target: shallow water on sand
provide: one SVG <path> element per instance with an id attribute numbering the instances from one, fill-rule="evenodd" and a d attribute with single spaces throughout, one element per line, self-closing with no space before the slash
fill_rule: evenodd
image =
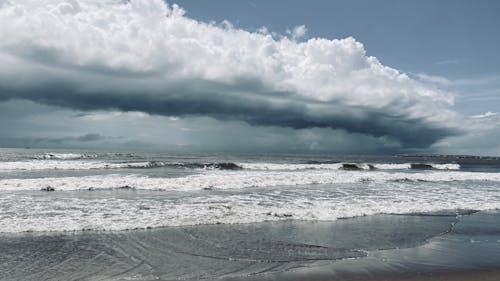
<path id="1" fill-rule="evenodd" d="M 4 235 L 0 241 L 1 279 L 9 280 L 26 278 L 35 280 L 56 279 L 73 280 L 87 276 L 92 276 L 97 279 L 120 280 L 133 277 L 140 280 L 159 279 L 209 279 L 217 277 L 241 277 L 249 275 L 259 275 L 265 272 L 277 272 L 305 266 L 315 261 L 332 261 L 350 258 L 366 257 L 370 251 L 385 249 L 413 247 L 423 243 L 432 237 L 445 233 L 456 220 L 456 216 L 385 216 L 364 217 L 328 222 L 305 222 L 295 221 L 229 225 L 210 225 L 187 227 L 174 227 L 150 230 L 111 232 L 83 232 L 72 234 L 58 234 L 42 233 Z"/>
<path id="2" fill-rule="evenodd" d="M 457 217 L 457 221 L 445 232 L 428 239 L 422 244 L 412 247 L 398 247 L 382 250 L 369 250 L 366 257 L 355 259 L 345 259 L 334 261 L 317 261 L 286 271 L 274 272 L 270 274 L 252 276 L 227 278 L 227 280 L 347 280 L 372 280 L 376 281 L 385 280 L 440 280 L 444 281 L 455 280 L 500 280 L 500 212 L 481 212 L 469 215 Z"/>
<path id="3" fill-rule="evenodd" d="M 311 280 L 322 280 L 358 278 L 362 277 L 368 280 L 382 276 L 413 276 L 418 274 L 465 270 L 472 270 L 497 267 L 500 261 L 500 213 L 476 213 L 471 215 L 378 215 L 326 222 L 287 221 L 229 225 L 209 225 L 112 232 L 42 233 L 3 234 L 0 240 L 0 280 L 211 280 L 215 279 L 234 280 L 303 280 L 307 277 Z"/>

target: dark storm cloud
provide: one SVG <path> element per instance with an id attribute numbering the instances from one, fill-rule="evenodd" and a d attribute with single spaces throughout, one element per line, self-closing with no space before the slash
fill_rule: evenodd
<path id="1" fill-rule="evenodd" d="M 99 134 L 92 133 L 79 136 L 53 137 L 43 137 L 39 138 L 35 137 L 16 137 L 0 136 L 0 142 L 3 146 L 10 147 L 30 147 L 34 146 L 39 147 L 48 147 L 56 145 L 60 147 L 71 144 L 75 144 L 82 143 L 100 141 L 108 138 Z"/>
<path id="2" fill-rule="evenodd" d="M 167 88 L 161 93 L 133 92 L 128 91 L 118 92 L 78 92 L 78 88 L 65 84 L 56 84 L 20 92 L 0 88 L 0 98 L 21 98 L 45 104 L 80 110 L 107 110 L 140 111 L 156 115 L 189 117 L 194 116 L 207 116 L 221 120 L 240 120 L 252 125 L 287 127 L 295 129 L 318 128 L 343 129 L 348 132 L 365 134 L 377 137 L 388 137 L 401 143 L 403 147 L 411 147 L 418 148 L 427 147 L 442 138 L 458 134 L 456 130 L 430 123 L 423 119 L 415 119 L 374 110 L 357 106 L 333 105 L 325 105 L 319 102 L 309 103 L 295 99 L 288 93 L 260 93 L 253 92 L 253 95 L 233 94 L 234 91 L 240 92 L 249 85 L 234 85 L 234 90 L 225 85 L 216 85 L 204 81 L 204 87 L 200 86 L 195 89 L 184 87 Z M 181 84 L 192 85 L 198 81 L 190 81 Z M 198 93 L 203 88 L 208 89 L 202 94 Z M 275 98 L 270 100 L 266 97 L 271 95 Z"/>
<path id="3" fill-rule="evenodd" d="M 301 129 L 324 128 L 329 132 L 336 130 L 383 139 L 407 148 L 426 148 L 441 139 L 459 133 L 450 124 L 455 114 L 448 109 L 452 102 L 450 95 L 412 79 L 396 70 L 382 65 L 376 58 L 367 56 L 362 44 L 351 38 L 333 40 L 317 38 L 302 42 L 296 42 L 301 37 L 277 38 L 265 33 L 253 33 L 233 28 L 229 25 L 220 26 L 202 23 L 184 16 L 184 11 L 176 6 L 170 7 L 160 0 L 103 3 L 62 1 L 21 1 L 0 7 L 0 22 L 4 27 L 0 33 L 0 100 L 23 99 L 43 104 L 84 111 L 103 110 L 140 111 L 155 115 L 187 117 L 207 117 L 227 121 L 242 121 L 253 126 L 259 126 Z M 100 137 L 90 135 L 74 141 L 95 141 Z M 43 18 L 44 25 L 37 24 Z"/>

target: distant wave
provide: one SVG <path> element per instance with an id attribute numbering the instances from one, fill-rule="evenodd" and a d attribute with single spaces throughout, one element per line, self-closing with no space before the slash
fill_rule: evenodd
<path id="1" fill-rule="evenodd" d="M 248 163 L 218 162 L 206 163 L 198 162 L 186 163 L 159 161 L 116 162 L 109 162 L 97 160 L 98 155 L 92 154 L 79 154 L 69 153 L 67 154 L 43 154 L 35 157 L 36 160 L 0 162 L 0 171 L 27 170 L 48 170 L 52 169 L 71 170 L 104 169 L 146 169 L 164 167 L 173 167 L 189 169 L 204 169 L 208 170 L 212 169 L 223 170 L 250 170 L 273 171 L 325 170 L 406 170 L 410 169 L 421 170 L 460 170 L 460 165 L 455 163 L 436 164 L 434 163 L 309 163 L 301 164 L 259 163 Z"/>
<path id="2" fill-rule="evenodd" d="M 141 162 L 119 163 L 114 163 L 99 161 L 84 161 L 74 160 L 70 161 L 58 160 L 32 160 L 28 161 L 20 161 L 4 162 L 0 162 L 0 171 L 30 170 L 49 170 L 53 169 L 68 170 L 78 170 L 101 169 L 135 168 L 140 168 L 147 167 L 151 164 L 148 162 Z"/>
<path id="3" fill-rule="evenodd" d="M 98 156 L 95 154 L 87 154 L 67 153 L 43 153 L 45 154 L 41 154 L 33 156 L 34 159 L 46 160 L 49 159 L 65 160 L 84 159 L 95 158 Z"/>
<path id="4" fill-rule="evenodd" d="M 393 163 L 372 163 L 374 164 L 366 163 L 333 163 L 295 164 L 288 164 L 266 163 L 238 163 L 243 168 L 249 170 L 280 170 L 284 171 L 289 170 L 337 170 L 341 169 L 348 170 L 400 170 L 415 169 L 456 170 L 460 170 L 460 165 L 455 163 L 438 164 L 430 163 L 403 163 L 399 164 Z"/>
<path id="5" fill-rule="evenodd" d="M 176 163 L 157 161 L 129 162 L 108 162 L 100 161 L 78 160 L 31 160 L 27 161 L 22 161 L 0 162 L 0 171 L 31 170 L 50 170 L 54 169 L 67 170 L 79 170 L 102 169 L 146 169 L 164 167 L 173 167 L 195 169 L 202 169 L 235 170 L 242 169 L 239 165 L 230 162 L 210 163 Z"/>
<path id="6" fill-rule="evenodd" d="M 113 167 L 122 168 L 138 168 L 138 169 L 142 168 L 146 169 L 150 168 L 167 167 L 173 167 L 195 169 L 204 169 L 209 170 L 213 169 L 220 170 L 240 170 L 243 168 L 237 164 L 230 162 L 201 163 L 177 163 L 157 161 L 149 161 L 147 162 L 120 163 L 117 165 L 111 165 L 105 168 L 115 168 Z"/>

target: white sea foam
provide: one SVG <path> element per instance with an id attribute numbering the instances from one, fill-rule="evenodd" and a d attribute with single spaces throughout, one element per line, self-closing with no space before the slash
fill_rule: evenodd
<path id="1" fill-rule="evenodd" d="M 66 170 L 79 170 L 102 169 L 136 168 L 158 167 L 165 164 L 162 162 L 131 162 L 119 163 L 99 161 L 77 160 L 31 160 L 27 161 L 0 162 L 0 171 L 4 171 L 27 170 L 27 171 L 34 170 L 51 170 L 55 169 Z"/>
<path id="2" fill-rule="evenodd" d="M 244 169 L 251 170 L 280 170 L 284 171 L 289 170 L 310 170 L 314 169 L 323 170 L 337 170 L 342 167 L 342 163 L 324 164 L 290 164 L 268 163 L 238 163 L 238 165 Z"/>
<path id="3" fill-rule="evenodd" d="M 130 168 L 150 168 L 161 167 L 171 165 L 183 166 L 189 168 L 195 168 L 216 169 L 217 163 L 189 163 L 185 164 L 156 161 L 128 162 L 118 163 L 120 162 L 110 162 L 91 160 L 84 160 L 84 158 L 94 158 L 91 156 L 76 154 L 64 154 L 59 158 L 46 158 L 35 160 L 0 162 L 0 172 L 5 171 L 24 170 L 28 171 L 33 170 L 50 170 L 54 169 L 69 170 L 111 169 Z M 272 171 L 288 171 L 311 170 L 338 170 L 343 168 L 343 163 L 323 164 L 289 164 L 267 163 L 235 163 L 235 165 L 247 170 Z M 364 163 L 355 164 L 360 170 L 370 170 L 374 169 L 383 170 L 405 170 L 411 168 L 411 163 L 405 163 L 401 164 L 383 163 L 370 164 Z M 450 164 L 429 164 L 433 169 L 440 170 L 459 170 L 461 165 L 449 163 Z"/>
<path id="4" fill-rule="evenodd" d="M 373 167 L 377 168 L 375 169 L 388 170 L 404 170 L 412 168 L 410 163 L 395 164 L 391 163 L 388 164 L 378 163 L 377 164 L 373 164 Z"/>
<path id="5" fill-rule="evenodd" d="M 141 175 L 110 175 L 75 177 L 61 177 L 26 179 L 0 179 L 0 190 L 38 190 L 49 186 L 57 190 L 109 189 L 124 187 L 130 187 L 138 189 L 157 190 L 178 190 L 227 189 L 258 188 L 264 187 L 347 183 L 370 182 L 378 183 L 403 181 L 425 182 L 476 181 L 500 181 L 500 173 L 489 173 L 448 171 L 429 171 L 412 173 L 375 171 L 369 172 L 347 171 L 340 170 L 336 171 L 297 171 L 291 172 L 269 171 L 214 171 L 175 178 L 158 178 Z"/>
<path id="6" fill-rule="evenodd" d="M 86 229 L 103 230 L 120 230 L 153 227 L 224 223 L 247 223 L 288 219 L 311 220 L 326 220 L 384 213 L 417 213 L 459 209 L 487 210 L 500 208 L 500 173 L 455 171 L 452 166 L 438 167 L 442 170 L 409 171 L 407 164 L 375 164 L 381 166 L 374 170 L 349 171 L 341 169 L 341 164 L 318 164 L 331 166 L 294 166 L 299 164 L 266 164 L 267 170 L 260 166 L 246 166 L 243 162 L 243 170 L 200 169 L 197 174 L 186 175 L 182 174 L 175 178 L 161 178 L 148 176 L 144 174 L 117 174 L 81 176 L 0 179 L 0 232 L 49 231 L 70 231 Z M 33 167 L 51 164 L 60 168 L 66 165 L 80 166 L 85 169 L 92 167 L 100 169 L 111 163 L 91 160 L 33 160 Z M 156 162 L 133 162 L 129 163 L 114 163 L 119 167 L 162 165 Z M 41 192 L 46 187 L 52 187 L 56 192 Z M 134 188 L 141 192 L 125 191 Z M 94 192 L 87 189 L 108 191 Z"/>
<path id="7" fill-rule="evenodd" d="M 431 164 L 431 165 L 434 169 L 447 170 L 458 170 L 460 169 L 460 165 L 458 164 L 452 163 L 449 163 L 445 164 Z"/>
<path id="8" fill-rule="evenodd" d="M 338 170 L 343 168 L 343 163 L 321 164 L 323 163 L 315 164 L 290 164 L 268 163 L 238 163 L 238 165 L 245 169 L 250 170 L 267 170 L 271 171 L 276 170 L 284 171 L 291 170 Z M 357 163 L 356 165 L 359 169 L 366 170 L 376 169 L 383 170 L 402 170 L 411 169 L 411 163 L 372 163 L 374 164 L 366 163 Z M 433 169 L 440 170 L 460 170 L 460 165 L 455 163 L 439 164 L 434 164 L 429 164 Z"/>
<path id="9" fill-rule="evenodd" d="M 0 232 L 46 231 L 69 231 L 86 229 L 103 230 L 118 230 L 153 227 L 224 223 L 246 223 L 288 219 L 311 220 L 326 220 L 384 213 L 414 213 L 461 209 L 489 210 L 500 207 L 499 192 L 493 185 L 473 185 L 442 183 L 419 187 L 406 183 L 389 183 L 384 185 L 365 185 L 361 186 L 345 185 L 331 186 L 323 188 L 302 188 L 272 189 L 266 192 L 240 194 L 205 194 L 174 199 L 160 192 L 153 195 L 136 194 L 132 197 L 120 197 L 115 194 L 102 194 L 98 196 L 81 196 L 76 193 L 55 197 L 58 193 L 45 193 L 38 196 L 30 196 L 24 193 L 0 193 Z"/>
<path id="10" fill-rule="evenodd" d="M 98 156 L 94 154 L 88 154 L 68 153 L 46 153 L 44 154 L 40 154 L 33 157 L 36 159 L 52 159 L 65 160 L 82 159 L 95 158 Z"/>

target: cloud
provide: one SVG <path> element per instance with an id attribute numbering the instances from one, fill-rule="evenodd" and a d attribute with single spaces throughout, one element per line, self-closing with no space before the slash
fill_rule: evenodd
<path id="1" fill-rule="evenodd" d="M 200 22 L 185 16 L 183 10 L 175 5 L 169 6 L 160 0 L 104 1 L 47 1 L 21 0 L 0 5 L 0 99 L 22 99 L 78 110 L 137 111 L 155 115 L 186 117 L 203 116 L 226 121 L 241 121 L 253 126 L 261 126 L 300 129 L 322 128 L 328 132 L 340 130 L 349 134 L 360 134 L 372 138 L 384 138 L 401 146 L 418 148 L 427 147 L 445 137 L 458 133 L 452 125 L 456 114 L 449 110 L 454 98 L 446 93 L 380 63 L 375 57 L 367 56 L 363 45 L 353 38 L 333 39 L 314 38 L 300 43 L 295 40 L 307 34 L 304 26 L 296 27 L 292 33 L 292 40 L 286 37 L 276 38 L 269 34 L 236 29 L 228 23 L 217 24 Z"/>
<path id="2" fill-rule="evenodd" d="M 92 142 L 104 140 L 106 139 L 106 137 L 96 133 L 88 133 L 88 134 L 77 136 L 56 137 L 52 137 L 36 138 L 30 140 L 35 144 L 40 143 L 54 143 L 58 144 L 70 142 Z"/>
<path id="3" fill-rule="evenodd" d="M 500 139 L 500 115 L 495 112 L 488 112 L 478 115 L 470 116 L 461 120 L 462 126 L 468 129 L 462 135 L 456 136 L 441 140 L 434 144 L 431 148 L 441 153 L 464 154 L 499 156 L 500 148 L 500 144 L 497 139 Z"/>
<path id="4" fill-rule="evenodd" d="M 104 121 L 113 119 L 118 118 L 124 118 L 131 117 L 142 118 L 147 116 L 148 115 L 142 112 L 131 112 L 111 111 L 103 111 L 105 112 L 100 112 L 80 113 L 73 116 L 79 118 L 86 120 L 99 121 Z"/>
<path id="5" fill-rule="evenodd" d="M 90 134 L 83 135 L 75 138 L 75 140 L 82 142 L 86 142 L 97 141 L 102 140 L 107 138 L 99 134 L 93 133 L 88 133 Z"/>
<path id="6" fill-rule="evenodd" d="M 304 26 L 306 25 L 295 26 L 292 30 L 287 30 L 287 33 L 291 36 L 293 40 L 297 40 L 301 39 L 306 36 L 307 30 L 308 29 Z"/>
<path id="7" fill-rule="evenodd" d="M 452 82 L 448 79 L 444 77 L 435 75 L 429 75 L 424 73 L 420 73 L 416 75 L 421 81 L 431 83 L 443 85 L 450 85 L 451 83 Z"/>
<path id="8" fill-rule="evenodd" d="M 459 60 L 443 60 L 436 62 L 435 65 L 454 65 L 459 64 Z"/>
<path id="9" fill-rule="evenodd" d="M 482 114 L 476 115 L 471 116 L 471 118 L 478 119 L 488 118 L 497 116 L 498 114 L 499 113 L 495 112 L 488 111 Z"/>
<path id="10" fill-rule="evenodd" d="M 0 136 L 0 142 L 4 145 L 8 147 L 51 147 L 55 146 L 62 147 L 77 147 L 81 146 L 85 143 L 102 141 L 108 138 L 99 134 L 89 133 L 81 136 L 53 137 L 8 137 Z"/>
<path id="11" fill-rule="evenodd" d="M 445 85 L 445 89 L 454 93 L 455 99 L 455 103 L 454 108 L 459 111 L 467 115 L 479 115 L 484 112 L 490 111 L 495 112 L 500 106 L 500 76 L 497 74 L 487 74 L 489 75 L 471 76 L 464 78 L 451 80 L 449 85 Z"/>
<path id="12" fill-rule="evenodd" d="M 371 154 L 390 153 L 394 154 L 402 152 L 398 144 L 383 137 L 375 137 L 363 134 L 349 133 L 343 130 L 319 129 L 296 129 L 267 126 L 252 126 L 242 121 L 226 121 L 222 122 L 206 117 L 193 117 L 183 118 L 152 115 L 135 112 L 103 111 L 74 111 L 52 106 L 47 106 L 24 100 L 13 100 L 0 103 L 0 147 L 46 147 L 96 149 L 109 149 L 171 151 L 259 152 L 310 153 L 366 153 Z M 92 139 L 92 134 L 103 136 L 101 140 L 82 142 L 77 139 Z M 92 132 L 90 135 L 81 132 Z"/>

